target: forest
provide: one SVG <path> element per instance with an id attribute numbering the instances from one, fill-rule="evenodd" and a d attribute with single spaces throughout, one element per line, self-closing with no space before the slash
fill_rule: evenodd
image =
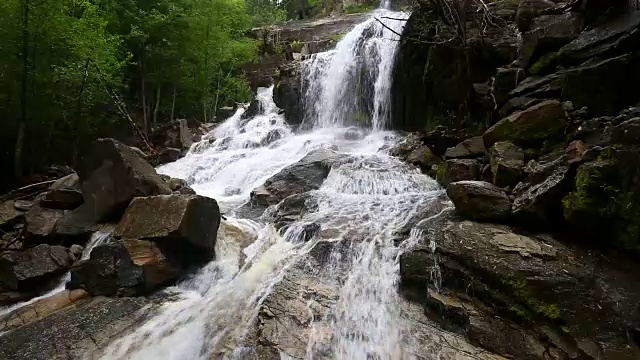
<path id="1" fill-rule="evenodd" d="M 51 164 L 71 164 L 81 153 L 84 145 L 99 136 L 128 136 L 137 128 L 144 134 L 159 124 L 178 118 L 193 118 L 199 121 L 212 121 L 216 108 L 250 100 L 251 92 L 243 75 L 242 66 L 257 59 L 257 43 L 247 35 L 252 27 L 304 17 L 311 5 L 306 1 L 275 2 L 270 0 L 127 0 L 2 0 L 0 4 L 0 164 L 3 170 L 3 180 L 21 178 Z"/>

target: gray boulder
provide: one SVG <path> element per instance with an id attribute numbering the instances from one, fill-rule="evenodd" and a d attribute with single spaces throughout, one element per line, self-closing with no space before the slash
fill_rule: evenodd
<path id="1" fill-rule="evenodd" d="M 171 249 L 187 256 L 201 258 L 213 258 L 217 232 L 220 222 L 220 212 L 217 202 L 213 199 L 197 195 L 190 195 L 174 194 L 157 196 L 135 198 L 126 210 L 116 229 L 115 234 L 120 237 L 127 239 L 141 239 L 154 241 L 160 243 L 164 248 Z"/>
<path id="2" fill-rule="evenodd" d="M 314 150 L 296 163 L 287 167 L 272 177 L 265 181 L 263 185 L 252 191 L 251 196 L 252 203 L 261 206 L 266 206 L 276 204 L 289 196 L 313 190 L 317 190 L 322 184 L 328 175 L 333 164 L 346 158 L 346 156 L 327 149 Z"/>
<path id="3" fill-rule="evenodd" d="M 503 221 L 509 218 L 511 207 L 510 199 L 503 190 L 489 183 L 481 181 L 460 181 L 451 183 L 447 187 L 447 194 L 455 205 L 456 211 L 459 215 L 465 218 L 481 221 Z"/>
<path id="4" fill-rule="evenodd" d="M 170 194 L 171 191 L 154 170 L 153 167 L 127 146 L 113 139 L 99 139 L 93 145 L 90 151 L 83 155 L 76 169 L 81 183 L 82 193 L 87 206 L 86 210 L 92 214 L 96 221 L 106 221 L 118 218 L 135 196 L 147 196 L 165 194 Z"/>
<path id="5" fill-rule="evenodd" d="M 481 136 L 477 136 L 465 140 L 456 145 L 455 147 L 447 149 L 444 155 L 445 159 L 462 158 L 466 158 L 482 156 L 485 154 L 484 142 Z"/>
<path id="6" fill-rule="evenodd" d="M 59 246 L 53 246 L 42 244 L 35 247 L 22 251 L 11 251 L 3 253 L 0 257 L 0 282 L 12 289 L 23 291 L 38 291 L 51 280 L 67 271 L 71 264 L 70 257 L 66 248 Z"/>
<path id="7" fill-rule="evenodd" d="M 478 161 L 474 159 L 453 159 L 445 161 L 444 172 L 439 172 L 438 180 L 441 184 L 446 185 L 453 182 L 468 180 L 475 180 L 479 179 L 480 173 L 480 166 Z"/>
<path id="8" fill-rule="evenodd" d="M 151 241 L 126 239 L 98 246 L 92 250 L 90 258 L 75 265 L 71 272 L 71 288 L 85 288 L 91 295 L 122 296 L 129 296 L 144 295 L 161 286 L 177 279 L 181 272 L 181 268 L 178 261 L 168 256 L 168 252 L 161 250 L 157 244 Z"/>
<path id="9" fill-rule="evenodd" d="M 518 147 L 508 142 L 496 142 L 492 147 L 490 153 L 491 170 L 493 175 L 493 182 L 496 186 L 501 187 L 512 186 L 517 184 L 523 174 L 524 162 L 524 152 Z"/>

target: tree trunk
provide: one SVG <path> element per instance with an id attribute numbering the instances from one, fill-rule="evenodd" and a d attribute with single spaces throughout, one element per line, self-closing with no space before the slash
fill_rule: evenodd
<path id="1" fill-rule="evenodd" d="M 217 86 L 215 102 L 214 105 L 213 116 L 215 119 L 215 114 L 217 113 L 218 109 L 218 105 L 220 89 L 220 82 L 222 73 L 222 69 L 220 67 L 217 82 Z"/>
<path id="2" fill-rule="evenodd" d="M 176 84 L 174 83 L 173 89 L 172 106 L 171 110 L 170 121 L 173 122 L 174 118 L 175 107 L 176 99 Z"/>
<path id="3" fill-rule="evenodd" d="M 161 95 L 161 88 L 160 84 L 158 84 L 156 94 L 156 99 L 154 111 L 153 116 L 153 128 L 155 129 L 157 125 L 157 117 L 159 106 Z"/>
<path id="4" fill-rule="evenodd" d="M 203 107 L 204 123 L 208 122 L 207 111 L 207 102 L 209 85 L 208 58 L 208 50 L 210 30 L 210 20 L 208 20 L 207 25 L 206 37 L 205 41 L 204 64 L 204 77 L 205 79 L 204 84 L 203 103 Z"/>
<path id="5" fill-rule="evenodd" d="M 139 63 L 141 82 L 141 92 L 143 116 L 143 132 L 148 135 L 148 125 L 146 94 L 145 84 L 144 67 L 143 63 L 142 56 L 140 57 Z"/>
<path id="6" fill-rule="evenodd" d="M 29 49 L 29 31 L 28 27 L 29 17 L 29 0 L 22 0 L 22 25 L 23 37 L 22 56 L 23 68 L 21 90 L 21 117 L 18 126 L 14 156 L 14 175 L 21 178 L 23 169 L 22 164 L 22 157 L 28 113 L 28 105 L 27 101 L 28 89 L 29 61 L 28 55 Z"/>

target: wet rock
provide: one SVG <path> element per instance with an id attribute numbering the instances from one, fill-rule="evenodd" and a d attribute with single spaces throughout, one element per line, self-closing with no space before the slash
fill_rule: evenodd
<path id="1" fill-rule="evenodd" d="M 89 260 L 82 261 L 71 269 L 71 288 L 84 288 L 93 296 L 101 295 L 112 296 L 132 296 L 145 295 L 162 285 L 175 281 L 181 272 L 181 267 L 177 260 L 168 256 L 167 251 L 163 252 L 157 244 L 151 241 L 127 239 L 97 246 L 92 250 Z"/>
<path id="2" fill-rule="evenodd" d="M 28 359 L 41 360 L 60 358 L 81 358 L 92 351 L 105 347 L 112 339 L 133 326 L 142 322 L 147 311 L 141 311 L 145 305 L 150 304 L 149 300 L 142 298 L 115 298 L 96 297 L 82 299 L 40 320 L 16 328 L 0 337 L 0 358 L 10 360 Z"/>
<path id="3" fill-rule="evenodd" d="M 63 290 L 58 293 L 46 298 L 39 300 L 36 302 L 9 314 L 0 322 L 0 332 L 4 332 L 18 328 L 35 322 L 41 320 L 54 313 L 80 300 L 89 296 L 87 292 L 81 289 L 74 290 Z"/>
<path id="4" fill-rule="evenodd" d="M 98 224 L 95 219 L 92 211 L 88 208 L 86 204 L 84 204 L 73 210 L 64 212 L 64 213 L 55 226 L 55 236 L 56 242 L 60 243 L 65 246 L 69 246 L 73 244 L 85 245 L 93 233 L 98 229 Z"/>
<path id="5" fill-rule="evenodd" d="M 612 21 L 584 32 L 575 40 L 561 48 L 558 54 L 559 61 L 564 64 L 579 64 L 587 60 L 605 55 L 614 56 L 626 53 L 637 49 L 637 42 L 640 38 L 640 19 L 635 12 L 630 12 L 618 17 Z"/>
<path id="6" fill-rule="evenodd" d="M 128 146 L 124 145 L 113 139 L 99 139 L 94 143 L 92 148 L 87 154 L 83 155 L 76 170 L 81 182 L 82 191 L 87 211 L 94 215 L 95 221 L 105 221 L 119 217 L 134 196 L 146 196 L 172 193 L 169 188 L 150 165 L 131 150 Z"/>
<path id="7" fill-rule="evenodd" d="M 176 178 L 170 178 L 168 182 L 167 182 L 171 191 L 176 191 L 180 190 L 180 189 L 188 186 L 185 180 Z"/>
<path id="8" fill-rule="evenodd" d="M 604 133 L 605 142 L 607 143 L 619 145 L 637 145 L 640 138 L 640 117 L 636 117 L 629 120 L 625 121 L 620 124 L 616 126 L 612 126 L 605 128 Z"/>
<path id="9" fill-rule="evenodd" d="M 578 108 L 588 106 L 590 114 L 594 116 L 612 115 L 617 113 L 624 108 L 635 103 L 640 99 L 640 95 L 632 91 L 619 92 L 620 87 L 632 87 L 637 85 L 640 80 L 640 70 L 637 65 L 639 58 L 631 54 L 626 54 L 621 56 L 601 61 L 592 62 L 566 72 L 562 85 L 562 99 L 571 101 Z"/>
<path id="10" fill-rule="evenodd" d="M 418 166 L 424 172 L 430 176 L 435 178 L 436 174 L 434 170 L 434 166 L 436 167 L 442 164 L 441 158 L 437 156 L 430 150 L 428 146 L 424 145 L 420 145 L 404 157 L 404 161 L 410 164 Z"/>
<path id="11" fill-rule="evenodd" d="M 266 146 L 278 140 L 279 140 L 284 136 L 281 130 L 277 129 L 272 129 L 261 139 L 259 145 L 262 146 Z"/>
<path id="12" fill-rule="evenodd" d="M 209 258 L 213 256 L 216 240 L 216 235 L 220 222 L 220 212 L 217 202 L 213 199 L 197 195 L 178 195 L 174 194 L 148 197 L 135 198 L 124 213 L 115 231 L 116 235 L 128 239 L 143 239 L 157 242 L 177 252 L 183 253 L 187 256 L 205 257 Z"/>
<path id="13" fill-rule="evenodd" d="M 562 202 L 564 217 L 576 230 L 582 234 L 584 240 L 591 241 L 605 248 L 615 248 L 634 253 L 640 253 L 640 226 L 638 214 L 640 214 L 640 202 L 637 164 L 640 160 L 640 151 L 634 148 L 610 149 L 603 150 L 596 160 L 582 164 L 578 167 L 576 176 L 573 184 L 574 190 L 565 196 Z"/>
<path id="14" fill-rule="evenodd" d="M 485 155 L 485 151 L 484 144 L 482 137 L 476 136 L 465 140 L 455 146 L 455 147 L 447 149 L 444 155 L 445 159 L 462 158 L 473 158 Z"/>
<path id="15" fill-rule="evenodd" d="M 500 108 L 499 113 L 500 118 L 506 117 L 510 115 L 516 111 L 521 111 L 526 109 L 542 101 L 541 100 L 532 98 L 524 97 L 512 97 Z"/>
<path id="16" fill-rule="evenodd" d="M 489 183 L 478 181 L 460 181 L 451 183 L 447 187 L 447 194 L 454 204 L 456 208 L 456 212 L 461 216 L 468 219 L 473 219 L 481 221 L 504 221 L 510 217 L 511 203 L 509 198 L 503 190 Z"/>
<path id="17" fill-rule="evenodd" d="M 534 226 L 542 224 L 550 224 L 557 223 L 562 219 L 561 215 L 561 200 L 571 178 L 570 165 L 567 161 L 566 157 L 562 156 L 550 162 L 540 161 L 526 179 L 515 187 L 513 191 L 515 198 L 512 208 L 512 213 L 515 219 L 525 226 Z"/>
<path id="18" fill-rule="evenodd" d="M 280 69 L 281 76 L 274 87 L 273 94 L 274 103 L 280 108 L 284 110 L 286 122 L 293 126 L 298 126 L 302 123 L 304 115 L 303 110 L 303 102 L 300 75 L 300 71 L 298 68 L 292 69 Z"/>
<path id="19" fill-rule="evenodd" d="M 305 214 L 316 212 L 318 208 L 317 199 L 311 194 L 307 192 L 307 193 L 296 194 L 288 197 L 278 204 L 268 216 L 269 219 L 274 223 L 276 228 L 279 229 L 293 222 L 301 220 Z"/>
<path id="20" fill-rule="evenodd" d="M 556 56 L 556 51 L 577 37 L 583 29 L 583 19 L 581 15 L 577 13 L 570 12 L 557 15 L 546 15 L 538 17 L 533 21 L 531 30 L 523 34 L 523 42 L 520 48 L 519 61 L 520 66 L 527 68 L 530 74 L 536 74 L 553 72 L 555 70 Z"/>
<path id="21" fill-rule="evenodd" d="M 77 244 L 74 244 L 68 249 L 71 261 L 72 262 L 74 262 L 80 259 L 84 249 L 83 247 Z"/>
<path id="22" fill-rule="evenodd" d="M 454 182 L 466 180 L 478 180 L 480 173 L 480 166 L 477 160 L 473 159 L 450 159 L 445 162 L 444 170 L 444 174 L 439 174 L 438 181 L 445 185 Z"/>
<path id="23" fill-rule="evenodd" d="M 262 105 L 260 101 L 256 99 L 252 100 L 247 108 L 240 118 L 244 120 L 252 118 L 263 113 L 264 111 L 262 107 Z"/>
<path id="24" fill-rule="evenodd" d="M 509 93 L 517 87 L 517 86 L 526 76 L 522 68 L 514 67 L 516 68 L 498 68 L 495 76 L 494 91 L 495 100 L 498 106 L 504 105 L 510 99 Z"/>
<path id="25" fill-rule="evenodd" d="M 26 232 L 27 235 L 32 242 L 44 242 L 53 243 L 57 225 L 63 218 L 65 214 L 63 210 L 48 209 L 40 206 L 34 206 L 25 214 Z"/>
<path id="26" fill-rule="evenodd" d="M 318 189 L 328 175 L 332 165 L 337 162 L 346 158 L 346 156 L 327 149 L 314 150 L 308 154 L 298 162 L 285 168 L 277 174 L 265 181 L 264 185 L 252 191 L 251 196 L 252 203 L 261 206 L 266 206 L 276 204 L 291 195 Z"/>
<path id="27" fill-rule="evenodd" d="M 350 127 L 345 131 L 344 136 L 343 134 L 345 140 L 359 140 L 365 137 L 365 133 L 363 130 L 356 127 Z"/>
<path id="28" fill-rule="evenodd" d="M 545 10 L 549 10 L 555 8 L 556 4 L 554 2 L 546 0 L 523 0 L 519 2 L 518 10 L 516 17 L 516 22 L 519 31 L 524 32 L 530 30 L 532 23 L 534 19 L 542 14 Z"/>
<path id="29" fill-rule="evenodd" d="M 35 290 L 39 289 L 51 280 L 65 272 L 70 266 L 70 258 L 66 248 L 59 246 L 53 246 L 42 244 L 35 247 L 22 251 L 9 251 L 0 255 L 0 281 L 5 285 L 14 290 Z"/>
<path id="30" fill-rule="evenodd" d="M 527 236 L 516 233 L 511 227 L 466 221 L 459 222 L 443 219 L 439 230 L 428 232 L 416 249 L 400 256 L 400 271 L 403 288 L 426 297 L 427 287 L 433 284 L 433 272 L 438 269 L 440 288 L 474 304 L 469 310 L 469 323 L 463 330 L 473 343 L 502 354 L 510 354 L 516 358 L 529 358 L 542 359 L 542 353 L 531 353 L 530 339 L 545 339 L 543 348 L 568 354 L 581 354 L 580 350 L 572 342 L 592 342 L 600 348 L 605 358 L 632 359 L 633 351 L 629 346 L 624 324 L 640 317 L 640 313 L 633 302 L 626 303 L 625 299 L 632 299 L 640 290 L 633 282 L 638 275 L 592 253 L 588 254 L 575 250 L 548 236 Z M 505 347 L 504 344 L 522 344 L 522 347 Z M 515 334 L 525 341 L 509 338 Z M 425 232 L 435 224 L 431 223 L 424 227 Z M 533 336 L 520 337 L 530 331 Z M 430 243 L 435 244 L 435 252 Z"/>
<path id="31" fill-rule="evenodd" d="M 491 147 L 495 143 L 499 141 L 509 141 L 516 145 L 524 148 L 538 146 L 544 142 L 554 142 L 563 137 L 564 130 L 567 124 L 566 119 L 566 115 L 560 103 L 554 100 L 548 100 L 533 106 L 525 110 L 513 114 L 508 117 L 501 120 L 485 132 L 483 136 L 485 147 Z"/>
<path id="32" fill-rule="evenodd" d="M 508 142 L 496 142 L 492 147 L 490 153 L 491 170 L 493 175 L 493 182 L 497 187 L 515 186 L 523 175 L 524 161 L 524 153 L 520 148 Z"/>
<path id="33" fill-rule="evenodd" d="M 587 152 L 587 146 L 582 140 L 576 140 L 571 142 L 565 150 L 566 155 L 569 163 L 577 163 L 583 161 L 585 157 L 585 153 Z"/>
<path id="34" fill-rule="evenodd" d="M 159 155 L 150 160 L 153 165 L 157 166 L 177 161 L 179 159 L 183 156 L 183 151 L 177 148 L 166 148 L 161 151 Z"/>
<path id="35" fill-rule="evenodd" d="M 19 221 L 23 214 L 23 213 L 16 208 L 15 201 L 8 201 L 0 202 L 0 228 L 6 228 L 7 226 L 11 227 L 11 226 Z"/>

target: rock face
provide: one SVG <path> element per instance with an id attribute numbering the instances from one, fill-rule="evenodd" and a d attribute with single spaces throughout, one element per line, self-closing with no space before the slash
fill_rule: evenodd
<path id="1" fill-rule="evenodd" d="M 454 182 L 468 180 L 475 180 L 479 179 L 480 173 L 480 167 L 478 161 L 474 159 L 452 159 L 445 162 L 443 177 L 438 179 L 438 180 L 445 185 Z"/>
<path id="2" fill-rule="evenodd" d="M 302 85 L 299 64 L 293 64 L 280 68 L 279 76 L 273 91 L 273 98 L 275 105 L 284 110 L 286 122 L 293 126 L 298 126 L 303 122 L 304 118 L 302 91 Z"/>
<path id="3" fill-rule="evenodd" d="M 492 147 L 490 153 L 491 165 L 491 169 L 493 176 L 493 182 L 497 187 L 515 186 L 523 175 L 524 161 L 524 153 L 520 148 L 508 142 L 496 142 Z"/>
<path id="4" fill-rule="evenodd" d="M 84 287 L 91 295 L 124 296 L 131 296 L 147 294 L 161 285 L 174 281 L 181 273 L 181 268 L 176 260 L 168 258 L 153 241 L 124 239 L 113 243 L 98 246 L 92 250 L 90 259 L 75 265 L 71 272 L 71 284 L 72 288 Z"/>
<path id="5" fill-rule="evenodd" d="M 567 125 L 566 119 L 566 115 L 559 101 L 549 100 L 533 106 L 523 111 L 515 113 L 506 118 L 501 120 L 486 131 L 483 136 L 484 143 L 486 147 L 491 147 L 495 143 L 499 141 L 509 141 L 516 145 L 524 148 L 538 146 L 547 141 L 555 141 L 562 138 L 564 130 Z"/>
<path id="6" fill-rule="evenodd" d="M 5 201 L 0 203 L 0 228 L 4 228 L 4 227 L 13 225 L 15 223 L 22 217 L 23 213 L 17 210 L 14 201 Z"/>
<path id="7" fill-rule="evenodd" d="M 445 159 L 456 158 L 472 158 L 485 155 L 484 143 L 482 137 L 476 136 L 465 140 L 455 146 L 455 147 L 447 149 L 444 155 Z"/>
<path id="8" fill-rule="evenodd" d="M 61 246 L 51 246 L 42 244 L 27 250 L 21 251 L 11 251 L 3 253 L 0 257 L 0 282 L 14 290 L 23 290 L 36 291 L 42 288 L 46 283 L 65 272 L 71 264 L 67 249 Z"/>
<path id="9" fill-rule="evenodd" d="M 466 19 L 466 46 L 463 46 L 458 38 L 451 39 L 436 28 L 436 24 L 446 23 L 448 19 L 442 19 L 431 3 L 422 3 L 414 7 L 403 31 L 403 37 L 395 60 L 391 96 L 392 108 L 391 123 L 393 128 L 409 131 L 416 131 L 435 125 L 461 124 L 464 118 L 478 124 L 485 124 L 484 108 L 476 109 L 467 107 L 467 101 L 474 96 L 473 84 L 486 82 L 495 72 L 496 68 L 512 62 L 517 56 L 518 41 L 516 32 L 504 26 L 491 26 L 481 29 L 477 26 L 481 18 L 471 14 Z M 499 18 L 498 22 L 512 21 L 518 6 L 518 2 L 495 2 L 488 5 L 495 16 Z M 448 28 L 452 32 L 458 31 L 452 28 Z"/>
<path id="10" fill-rule="evenodd" d="M 511 205 L 509 198 L 505 192 L 492 184 L 480 181 L 461 181 L 450 183 L 447 187 L 447 194 L 453 202 L 456 208 L 456 212 L 464 218 L 482 221 L 499 221 L 508 219 L 510 215 Z"/>
<path id="11" fill-rule="evenodd" d="M 35 242 L 40 241 L 46 241 L 51 242 L 57 226 L 64 216 L 64 211 L 62 210 L 47 209 L 40 206 L 33 206 L 25 215 L 25 219 L 27 235 L 31 241 Z"/>
<path id="12" fill-rule="evenodd" d="M 416 249 L 400 257 L 400 270 L 403 288 L 419 298 L 425 299 L 429 288 L 433 289 L 433 270 L 438 266 L 440 296 L 448 299 L 446 308 L 458 316 L 446 318 L 451 330 L 465 334 L 472 344 L 518 359 L 542 359 L 545 351 L 568 357 L 635 359 L 633 346 L 626 334 L 630 325 L 639 319 L 640 314 L 633 299 L 638 296 L 637 273 L 628 272 L 597 256 L 590 256 L 574 250 L 549 237 L 534 237 L 517 234 L 510 227 L 466 221 L 458 222 L 442 219 L 440 231 L 431 232 Z M 443 300 L 433 299 L 423 303 L 427 310 L 446 316 L 437 306 Z M 437 245 L 434 253 L 429 246 L 429 239 Z M 540 343 L 541 338 L 547 339 L 547 343 Z"/>
<path id="13" fill-rule="evenodd" d="M 546 10 L 552 9 L 556 6 L 554 2 L 546 0 L 524 0 L 519 3 L 516 18 L 516 22 L 518 29 L 522 32 L 530 31 L 533 20 L 540 15 Z"/>
<path id="14" fill-rule="evenodd" d="M 134 196 L 144 196 L 168 194 L 172 192 L 148 163 L 127 146 L 112 139 L 99 139 L 94 144 L 91 150 L 82 157 L 76 170 L 80 179 L 82 191 L 87 206 L 86 211 L 92 212 L 96 221 L 105 221 L 119 217 Z"/>
<path id="15" fill-rule="evenodd" d="M 216 239 L 216 235 L 220 222 L 220 212 L 216 200 L 197 195 L 189 195 L 175 194 L 138 198 L 134 199 L 125 212 L 116 229 L 116 235 L 126 239 L 144 239 L 161 243 L 166 246 L 184 251 L 193 247 L 192 251 L 204 253 L 209 257 L 213 255 Z"/>
<path id="16" fill-rule="evenodd" d="M 46 317 L 40 321 L 32 322 L 16 328 L 0 337 L 0 358 L 10 360 L 28 359 L 39 360 L 62 358 L 81 358 L 91 351 L 107 345 L 110 340 L 130 327 L 143 321 L 148 311 L 140 311 L 146 305 L 150 305 L 149 301 L 143 298 L 115 298 L 93 297 L 79 300 L 69 306 Z"/>
<path id="17" fill-rule="evenodd" d="M 298 162 L 284 169 L 280 172 L 267 180 L 264 185 L 252 191 L 251 196 L 251 201 L 255 204 L 262 206 L 277 204 L 285 198 L 291 195 L 318 189 L 324 180 L 328 175 L 332 165 L 337 162 L 346 158 L 346 156 L 327 149 L 322 149 L 311 152 Z"/>
<path id="18" fill-rule="evenodd" d="M 640 58 L 632 53 L 613 58 L 589 63 L 566 72 L 562 85 L 562 99 L 571 101 L 578 109 L 586 105 L 589 109 L 592 116 L 600 116 L 614 114 L 626 107 L 634 104 L 640 98 L 636 93 L 624 91 L 620 92 L 612 92 L 611 89 L 630 87 L 635 86 L 640 80 L 640 70 L 637 65 Z"/>

